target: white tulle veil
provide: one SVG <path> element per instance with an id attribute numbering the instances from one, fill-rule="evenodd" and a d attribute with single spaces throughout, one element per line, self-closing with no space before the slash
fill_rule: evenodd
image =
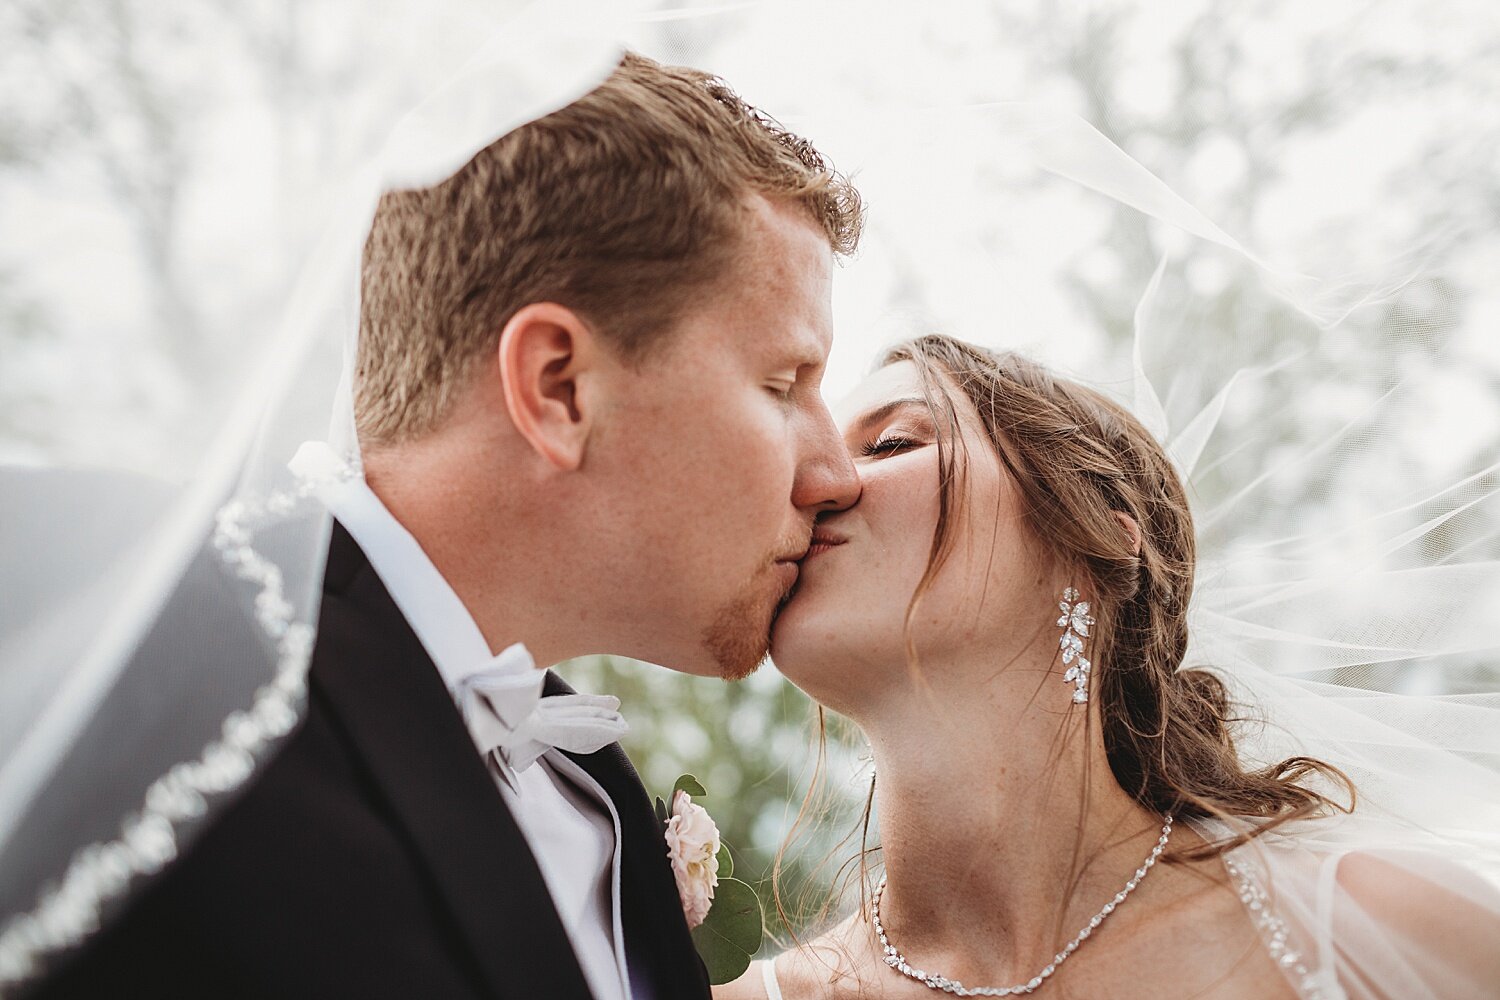
<path id="1" fill-rule="evenodd" d="M 1407 461 L 1413 436 L 1446 432 L 1432 410 L 1466 342 L 1491 335 L 1496 291 L 1472 280 L 1473 233 L 1437 231 L 1357 269 L 1293 267 L 1245 246 L 1077 114 L 1046 104 L 1006 101 L 1005 83 L 957 97 L 924 83 L 906 94 L 879 46 L 826 39 L 850 23 L 890 32 L 940 15 L 839 4 L 815 11 L 758 3 L 630 12 L 609 3 L 544 3 L 521 12 L 445 86 L 399 121 L 382 153 L 351 184 L 257 368 L 242 375 L 235 403 L 177 485 L 113 473 L 5 468 L 0 550 L 6 588 L 0 623 L 0 991 L 27 980 L 55 953 L 86 939 L 140 885 L 165 867 L 297 725 L 314 630 L 329 517 L 308 496 L 318 469 L 288 467 L 302 441 L 326 439 L 358 465 L 349 400 L 360 246 L 380 191 L 441 180 L 496 137 L 579 96 L 606 76 L 623 47 L 722 73 L 742 94 L 818 144 L 864 191 L 871 215 L 864 250 L 838 278 L 839 363 L 852 372 L 871 339 L 934 329 L 990 344 L 1035 321 L 1035 344 L 1059 318 L 1029 296 L 1026 244 L 1111 239 L 1099 208 L 1164 249 L 1139 285 L 1130 368 L 1074 372 L 1121 396 L 1169 449 L 1193 496 L 1201 555 L 1187 668 L 1214 668 L 1266 723 L 1242 734 L 1241 751 L 1254 761 L 1307 753 L 1346 771 L 1360 791 L 1354 815 L 1286 829 L 1230 853 L 1243 897 L 1268 947 L 1302 997 L 1483 996 L 1497 984 L 1463 980 L 1463 958 L 1412 933 L 1358 874 L 1367 858 L 1393 883 L 1437 887 L 1488 920 L 1500 919 L 1500 701 L 1495 672 L 1500 585 L 1495 527 L 1500 451 L 1489 428 L 1490 463 L 1433 478 Z M 157 634 L 156 624 L 203 596 L 186 586 L 205 553 L 239 598 L 250 640 L 203 657 L 204 636 Z M 1288 428 L 1265 388 L 1290 378 L 1327 397 L 1315 424 Z M 892 310 L 890 288 L 913 270 L 930 276 L 935 306 L 923 317 Z M 1324 499 L 1287 519 L 1291 483 Z M 1217 293 L 1233 279 L 1246 292 L 1228 306 Z M 1349 368 L 1349 344 L 1378 345 Z M 891 75 L 890 87 L 851 84 Z M 107 745 L 111 766 L 89 766 Z"/>
<path id="2" fill-rule="evenodd" d="M 183 483 L 117 472 L 19 467 L 4 469 L 5 524 L 0 541 L 8 595 L 0 614 L 4 688 L 0 695 L 0 911 L 0 991 L 34 976 L 49 957 L 87 938 L 136 885 L 160 871 L 291 733 L 302 711 L 331 518 L 309 495 L 322 471 L 290 466 L 303 441 L 326 440 L 358 467 L 349 379 L 357 336 L 359 256 L 378 196 L 384 190 L 436 183 L 507 131 L 568 103 L 602 81 L 620 58 L 620 30 L 608 4 L 537 4 L 516 16 L 430 97 L 395 122 L 381 151 L 348 184 L 256 366 L 237 381 L 235 402 L 206 446 L 176 457 L 192 471 Z M 243 615 L 230 623 L 208 617 L 218 593 L 202 581 L 232 588 Z M 156 630 L 170 618 L 188 627 Z"/>

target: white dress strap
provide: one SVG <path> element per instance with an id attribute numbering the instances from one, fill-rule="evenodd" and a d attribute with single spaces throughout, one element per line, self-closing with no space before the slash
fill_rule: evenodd
<path id="1" fill-rule="evenodd" d="M 763 983 L 768 1000 L 784 1000 L 776 975 L 774 958 L 760 963 Z"/>

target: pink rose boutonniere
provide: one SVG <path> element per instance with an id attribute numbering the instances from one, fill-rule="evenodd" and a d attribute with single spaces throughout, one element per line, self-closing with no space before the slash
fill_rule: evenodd
<path id="1" fill-rule="evenodd" d="M 748 883 L 732 878 L 733 864 L 727 845 L 722 844 L 717 826 L 707 811 L 692 798 L 708 796 L 702 785 L 690 774 L 677 779 L 669 804 L 657 797 L 656 813 L 663 826 L 667 850 L 683 909 L 696 946 L 708 970 L 712 985 L 728 983 L 742 975 L 762 943 L 763 917 L 758 897 Z"/>
<path id="2" fill-rule="evenodd" d="M 718 855 L 722 847 L 717 826 L 704 808 L 693 803 L 690 793 L 680 789 L 674 792 L 665 834 L 671 863 L 689 928 L 695 929 L 702 924 L 709 913 L 718 879 L 719 863 Z"/>

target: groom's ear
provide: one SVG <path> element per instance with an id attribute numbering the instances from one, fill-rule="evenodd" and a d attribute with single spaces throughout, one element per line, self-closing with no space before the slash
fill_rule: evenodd
<path id="1" fill-rule="evenodd" d="M 499 371 L 508 412 L 519 433 L 541 457 L 560 470 L 575 470 L 581 465 L 592 420 L 592 407 L 587 392 L 579 391 L 594 373 L 600 347 L 590 326 L 572 310 L 554 303 L 533 303 L 516 312 L 503 328 L 499 343 Z"/>

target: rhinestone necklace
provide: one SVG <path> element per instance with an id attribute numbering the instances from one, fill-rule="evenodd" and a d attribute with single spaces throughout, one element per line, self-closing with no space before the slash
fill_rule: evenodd
<path id="1" fill-rule="evenodd" d="M 884 873 L 874 893 L 872 903 L 872 921 L 875 934 L 883 950 L 884 962 L 895 971 L 935 990 L 966 997 L 1000 997 L 1033 993 L 1052 975 L 1136 888 L 1157 861 L 1167 845 L 1173 825 L 1173 816 L 1168 814 L 1157 842 L 1150 854 L 1127 883 L 1037 975 L 1025 983 L 1009 987 L 965 987 L 959 982 L 935 973 L 929 973 L 913 967 L 890 941 L 881 921 L 880 904 L 887 883 Z"/>

